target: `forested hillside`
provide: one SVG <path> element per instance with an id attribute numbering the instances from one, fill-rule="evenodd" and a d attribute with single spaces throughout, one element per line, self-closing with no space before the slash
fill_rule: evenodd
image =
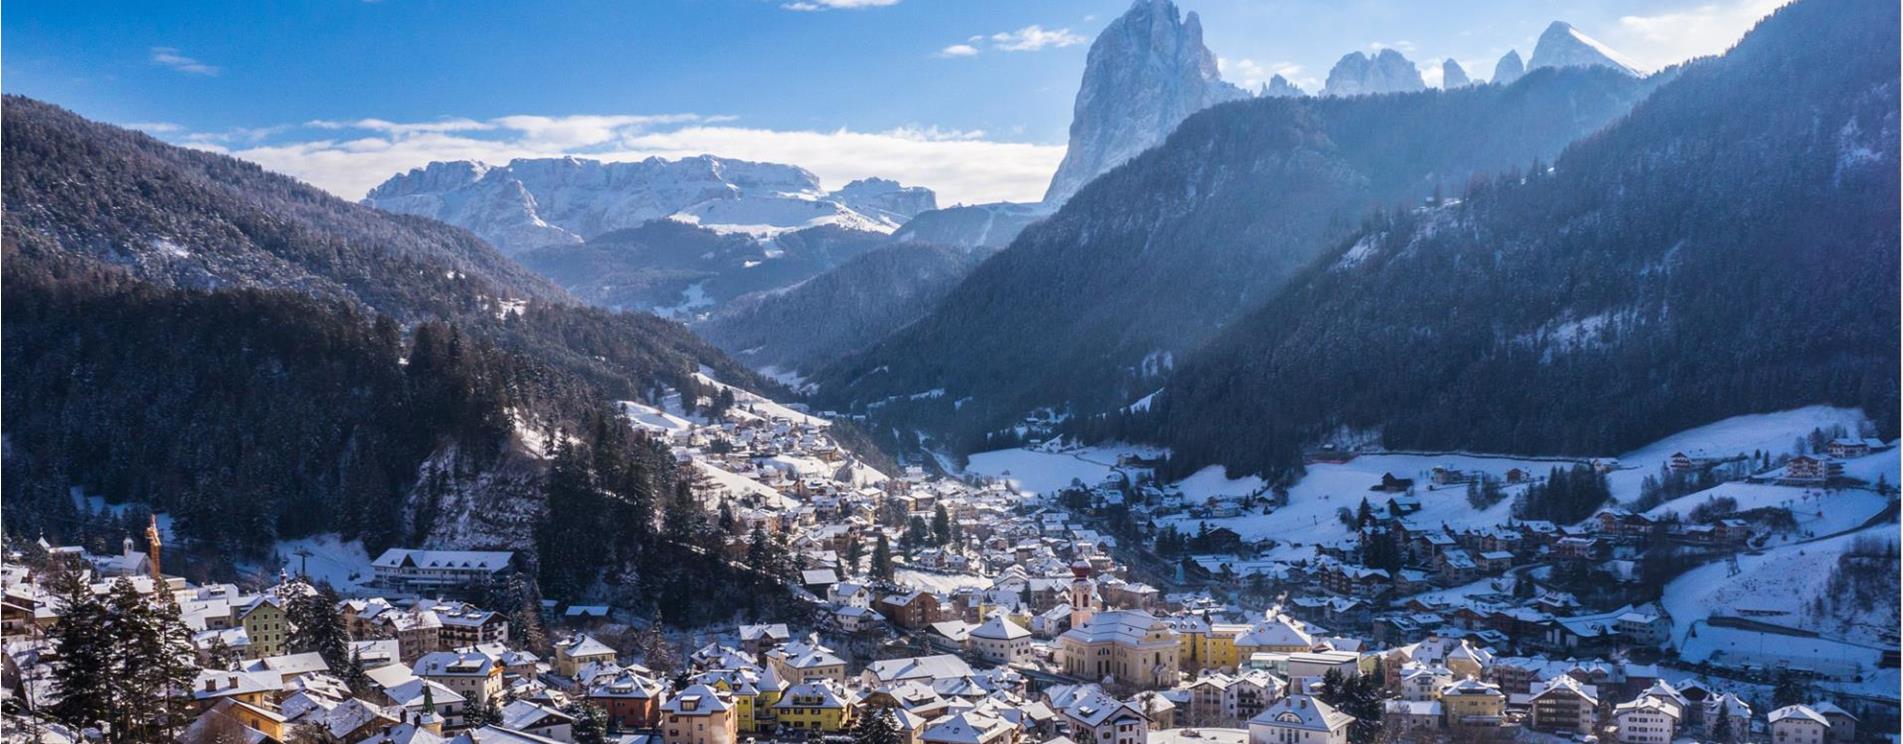
<path id="1" fill-rule="evenodd" d="M 694 327 L 697 333 L 756 369 L 770 366 L 804 375 L 833 360 L 861 350 L 928 313 L 989 251 L 899 241 L 873 250 L 789 289 L 746 295 Z"/>
<path id="2" fill-rule="evenodd" d="M 1457 192 L 1475 175 L 1550 156 L 1626 111 L 1651 84 L 1600 69 L 1542 70 L 1513 85 L 1343 99 L 1260 99 L 1221 105 L 1190 117 L 1161 145 L 1090 183 L 1053 216 L 1027 228 L 1007 249 L 983 263 L 926 318 L 815 376 L 821 405 L 859 411 L 876 404 L 887 422 L 954 434 L 952 445 L 969 447 L 982 432 L 1006 425 L 1033 408 L 1106 411 L 1154 390 L 1175 361 L 1244 311 L 1272 297 L 1290 277 L 1379 206 L 1416 203 L 1438 191 Z M 898 406 L 882 403 L 936 389 L 942 396 Z"/>
<path id="3" fill-rule="evenodd" d="M 460 229 L 343 202 L 297 182 L 223 156 L 184 150 L 26 99 L 7 98 L 5 114 L 4 399 L 6 529 L 13 535 L 59 539 L 80 530 L 70 489 L 172 514 L 181 548 L 236 561 L 267 554 L 276 541 L 326 532 L 362 539 L 371 551 L 398 544 L 517 549 L 561 597 L 613 591 L 634 607 L 665 601 L 668 613 L 726 613 L 766 595 L 763 580 L 719 563 L 684 560 L 703 537 L 705 518 L 667 505 L 687 499 L 666 449 L 633 433 L 609 408 L 616 399 L 655 399 L 663 389 L 683 390 L 690 405 L 702 392 L 697 370 L 757 389 L 763 381 L 678 325 L 649 315 L 586 308 Z M 602 539 L 578 554 L 562 543 L 584 526 Z"/>
<path id="4" fill-rule="evenodd" d="M 1279 473 L 1298 467 L 1300 450 L 1340 431 L 1375 432 L 1388 447 L 1603 455 L 1727 416 L 1821 403 L 1862 407 L 1891 438 L 1897 434 L 1899 309 L 1897 5 L 1876 0 L 1804 0 L 1777 11 L 1725 57 L 1695 62 L 1618 124 L 1571 147 L 1550 167 L 1476 180 L 1459 203 L 1380 216 L 1306 271 L 1287 291 L 1237 324 L 1179 372 L 1153 406 L 1154 419 L 1100 419 L 1082 427 L 1089 436 L 1143 435 L 1175 449 L 1177 472 L 1214 462 L 1247 472 Z"/>
<path id="5" fill-rule="evenodd" d="M 306 294 L 353 299 L 404 321 L 476 310 L 498 298 L 559 300 L 560 290 L 507 259 L 464 230 L 419 218 L 394 215 L 339 200 L 317 189 L 234 158 L 173 146 L 136 132 L 90 122 L 60 108 L 28 98 L 7 95 L 4 102 L 4 192 L 7 199 L 5 230 L 28 260 L 48 252 L 65 252 L 122 268 L 139 279 L 166 286 L 289 288 Z"/>

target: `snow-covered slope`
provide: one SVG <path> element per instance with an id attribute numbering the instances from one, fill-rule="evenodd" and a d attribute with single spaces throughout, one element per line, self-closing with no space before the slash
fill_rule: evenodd
<path id="1" fill-rule="evenodd" d="M 705 155 L 672 161 L 656 158 L 635 162 L 608 163 L 580 158 L 519 159 L 500 167 L 472 161 L 438 162 L 394 176 L 370 192 L 364 203 L 391 211 L 424 216 L 465 227 L 510 254 L 548 245 L 575 244 L 617 229 L 631 228 L 654 219 L 671 218 L 722 232 L 739 232 L 762 237 L 822 224 L 889 233 L 919 212 L 936 206 L 932 191 L 881 179 L 856 180 L 837 192 L 826 193 L 813 173 L 792 165 L 743 161 Z"/>
<path id="2" fill-rule="evenodd" d="M 1554 21 L 1542 34 L 1527 65 L 1528 70 L 1546 67 L 1602 66 L 1637 76 L 1641 74 L 1638 64 L 1601 42 L 1585 34 L 1564 21 Z"/>
<path id="3" fill-rule="evenodd" d="M 1039 203 L 1030 204 L 1005 202 L 975 205 L 960 205 L 920 213 L 892 234 L 894 239 L 903 242 L 917 242 L 968 248 L 1001 248 L 1007 245 L 1028 225 L 1050 215 L 1054 211 L 1050 205 Z"/>
<path id="4" fill-rule="evenodd" d="M 1837 425 L 1855 433 L 1866 417 L 1858 410 L 1818 405 L 1778 412 L 1737 416 L 1674 434 L 1646 446 L 1619 456 L 1620 469 L 1608 475 L 1613 497 L 1623 502 L 1636 498 L 1644 477 L 1659 474 L 1661 466 L 1674 454 L 1680 452 L 1695 458 L 1723 458 L 1763 451 L 1772 455 L 1791 454 L 1796 440 L 1807 436 L 1814 430 L 1828 431 Z"/>
<path id="5" fill-rule="evenodd" d="M 1829 590 L 1831 576 L 1844 552 L 1854 546 L 1885 542 L 1895 546 L 1896 525 L 1886 524 L 1837 537 L 1740 555 L 1734 568 L 1728 561 L 1714 561 L 1684 574 L 1666 586 L 1661 603 L 1673 620 L 1673 638 L 1687 661 L 1707 660 L 1736 664 L 1758 659 L 1768 665 L 1782 659 L 1797 661 L 1812 660 L 1838 664 L 1874 661 L 1880 652 L 1865 645 L 1883 644 L 1879 630 L 1895 627 L 1895 603 L 1860 608 L 1819 606 L 1816 600 Z M 1819 632 L 1838 640 L 1802 638 L 1711 626 L 1706 620 L 1712 615 L 1748 618 L 1771 624 Z"/>
<path id="6" fill-rule="evenodd" d="M 1128 11 L 1106 27 L 1089 50 L 1084 75 L 1075 102 L 1067 152 L 1045 195 L 1045 203 L 1060 204 L 1091 180 L 1163 140 L 1186 116 L 1214 104 L 1248 97 L 1245 91 L 1220 79 L 1214 55 L 1203 44 L 1201 22 L 1194 11 L 1184 16 L 1170 0 L 1136 0 Z"/>

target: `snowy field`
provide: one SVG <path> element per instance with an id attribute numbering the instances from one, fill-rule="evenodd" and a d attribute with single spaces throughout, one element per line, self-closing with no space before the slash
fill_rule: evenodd
<path id="1" fill-rule="evenodd" d="M 1040 494 L 1048 494 L 1069 487 L 1075 479 L 1088 486 L 1094 486 L 1115 469 L 1120 455 L 1135 454 L 1147 457 L 1159 456 L 1164 451 L 1156 448 L 1130 445 L 1106 445 L 1062 449 L 1051 447 L 1006 449 L 974 454 L 969 457 L 964 473 L 1002 479 L 1019 490 Z"/>
<path id="2" fill-rule="evenodd" d="M 1673 634 L 1686 660 L 1696 662 L 1715 650 L 1737 654 L 1753 649 L 1745 637 L 1759 635 L 1745 631 L 1712 628 L 1701 624 L 1696 639 L 1687 640 L 1688 630 L 1711 614 L 1744 615 L 1771 624 L 1828 632 L 1838 629 L 1823 627 L 1806 612 L 1806 605 L 1824 591 L 1838 555 L 1858 537 L 1867 535 L 1895 539 L 1897 532 L 1895 524 L 1883 524 L 1861 531 L 1822 540 L 1770 549 L 1757 555 L 1739 554 L 1737 575 L 1731 575 L 1729 562 L 1721 561 L 1701 566 L 1675 579 L 1665 590 L 1661 602 L 1673 620 Z M 1894 628 L 1895 617 L 1867 618 L 1868 622 Z"/>
<path id="3" fill-rule="evenodd" d="M 940 574 L 900 568 L 894 570 L 894 581 L 899 584 L 934 593 L 947 593 L 965 587 L 988 588 L 992 585 L 993 579 L 969 574 Z"/>
<path id="4" fill-rule="evenodd" d="M 705 369 L 695 374 L 700 384 L 729 389 L 733 392 L 738 409 L 754 411 L 757 415 L 770 419 L 775 418 L 785 418 L 797 423 L 819 427 L 829 426 L 830 422 L 823 418 L 800 412 L 755 393 L 716 380 Z"/>
<path id="5" fill-rule="evenodd" d="M 342 541 L 337 534 L 327 533 L 307 538 L 278 542 L 274 549 L 275 562 L 281 563 L 292 574 L 306 572 L 314 581 L 327 582 L 339 592 L 349 592 L 359 589 L 374 578 L 372 560 L 359 540 Z M 309 551 L 309 556 L 298 555 L 300 550 Z M 271 581 L 276 577 L 263 577 Z"/>
<path id="6" fill-rule="evenodd" d="M 1307 475 L 1290 489 L 1288 505 L 1269 514 L 1254 513 L 1228 519 L 1201 519 L 1180 515 L 1161 520 L 1186 533 L 1195 533 L 1201 523 L 1233 529 L 1245 540 L 1273 539 L 1283 544 L 1274 553 L 1275 557 L 1297 558 L 1310 554 L 1312 545 L 1349 540 L 1353 535 L 1335 516 L 1340 508 L 1356 509 L 1363 498 L 1378 506 L 1396 494 L 1369 491 L 1385 474 L 1416 479 L 1416 495 L 1423 509 L 1411 516 L 1422 524 L 1445 524 L 1456 529 L 1497 525 L 1508 520 L 1511 499 L 1523 486 L 1506 487 L 1507 498 L 1485 511 L 1474 511 L 1468 503 L 1464 484 L 1433 488 L 1429 478 L 1433 467 L 1444 466 L 1467 472 L 1483 472 L 1504 479 L 1505 472 L 1516 467 L 1541 477 L 1559 462 L 1460 455 L 1364 455 L 1344 464 L 1318 463 L 1310 466 Z M 1219 468 L 1207 468 L 1178 483 L 1189 503 L 1197 503 L 1212 496 L 1248 494 L 1262 486 L 1258 478 L 1226 479 Z"/>
<path id="7" fill-rule="evenodd" d="M 1424 524 L 1443 524 L 1456 529 L 1496 525 L 1508 521 L 1511 501 L 1525 486 L 1508 487 L 1506 500 L 1478 513 L 1467 504 L 1463 484 L 1435 488 L 1429 479 L 1433 467 L 1441 466 L 1503 478 L 1508 469 L 1519 468 L 1540 479 L 1555 467 L 1568 467 L 1570 460 L 1462 455 L 1377 454 L 1360 456 L 1346 463 L 1310 465 L 1307 475 L 1290 489 L 1289 505 L 1270 514 L 1252 514 L 1226 519 L 1199 519 L 1182 516 L 1162 520 L 1186 532 L 1195 532 L 1201 522 L 1234 530 L 1246 540 L 1274 539 L 1282 543 L 1274 557 L 1300 557 L 1308 554 L 1310 545 L 1348 540 L 1353 536 L 1336 518 L 1338 508 L 1356 508 L 1363 497 L 1378 505 L 1390 495 L 1367 490 L 1386 473 L 1414 480 L 1422 509 L 1413 518 Z M 1741 416 L 1681 432 L 1620 457 L 1621 469 L 1609 475 L 1610 488 L 1621 502 L 1637 497 L 1641 481 L 1676 451 L 1702 458 L 1764 450 L 1787 453 L 1796 439 L 1816 429 L 1840 425 L 1854 432 L 1863 418 L 1859 410 L 1814 406 L 1783 412 Z M 1688 495 L 1654 511 L 1686 511 L 1718 492 L 1738 499 L 1740 509 L 1791 502 L 1801 533 L 1783 539 L 1800 539 L 1856 527 L 1883 508 L 1883 501 L 1868 491 L 1840 490 L 1806 498 L 1804 489 L 1726 483 L 1724 490 Z M 1218 467 L 1206 468 L 1177 484 L 1192 504 L 1214 496 L 1249 494 L 1259 490 L 1263 482 L 1256 478 L 1228 479 Z M 1877 472 L 1894 472 L 1898 465 L 1896 449 L 1848 462 L 1847 475 L 1873 481 Z"/>
<path id="8" fill-rule="evenodd" d="M 1820 406 L 1811 406 L 1782 412 L 1737 416 L 1675 434 L 1619 457 L 1621 469 L 1611 474 L 1608 478 L 1614 497 L 1624 503 L 1639 496 L 1641 482 L 1648 475 L 1656 475 L 1673 453 L 1682 452 L 1694 458 L 1735 456 L 1761 450 L 1776 455 L 1791 453 L 1795 440 L 1807 436 L 1815 429 L 1829 430 L 1838 424 L 1854 434 L 1865 417 L 1860 410 Z"/>
<path id="9" fill-rule="evenodd" d="M 1648 516 L 1658 517 L 1673 512 L 1689 523 L 1691 512 L 1700 505 L 1719 497 L 1728 497 L 1736 500 L 1738 512 L 1768 507 L 1788 507 L 1797 523 L 1797 531 L 1773 536 L 1769 544 L 1778 545 L 1833 534 L 1858 527 L 1884 509 L 1888 500 L 1871 490 L 1808 488 L 1736 482 L 1730 482 L 1667 502 L 1647 512 Z"/>
<path id="10" fill-rule="evenodd" d="M 697 459 L 693 464 L 696 469 L 714 489 L 707 494 L 712 497 L 723 491 L 732 497 L 743 498 L 750 495 L 763 499 L 767 503 L 792 504 L 786 508 L 796 508 L 798 504 L 774 489 L 760 482 Z M 717 502 L 717 498 L 709 498 L 710 502 Z"/>
<path id="11" fill-rule="evenodd" d="M 633 401 L 620 401 L 619 405 L 624 416 L 638 428 L 666 435 L 686 432 L 692 429 L 694 422 L 684 417 L 656 407 Z"/>

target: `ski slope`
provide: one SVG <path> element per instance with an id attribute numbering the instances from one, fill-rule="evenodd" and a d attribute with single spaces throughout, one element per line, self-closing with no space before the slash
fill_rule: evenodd
<path id="1" fill-rule="evenodd" d="M 1757 632 L 1715 628 L 1701 624 L 1709 615 L 1743 616 L 1771 624 L 1830 633 L 1842 632 L 1846 629 L 1810 616 L 1807 605 L 1825 590 L 1838 556 L 1859 536 L 1873 536 L 1896 540 L 1898 527 L 1892 522 L 1839 536 L 1737 556 L 1737 573 L 1733 575 L 1730 561 L 1720 561 L 1700 566 L 1676 578 L 1666 588 L 1660 601 L 1673 620 L 1673 637 L 1686 661 L 1698 662 L 1720 652 L 1736 657 L 1752 653 L 1770 658 L 1779 654 L 1799 654 L 1831 652 L 1830 643 L 1755 646 Z M 1852 618 L 1852 624 L 1865 623 L 1894 627 L 1895 617 Z M 1846 636 L 1859 640 L 1873 640 L 1853 628 Z M 1698 626 L 1696 637 L 1687 638 L 1694 625 Z"/>

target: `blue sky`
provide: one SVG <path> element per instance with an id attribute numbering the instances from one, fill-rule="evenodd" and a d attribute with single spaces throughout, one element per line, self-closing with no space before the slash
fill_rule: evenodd
<path id="1" fill-rule="evenodd" d="M 614 159 L 712 153 L 804 165 L 835 187 L 856 176 L 883 175 L 940 189 L 943 202 L 1037 198 L 1059 158 L 1089 40 L 1128 5 L 1127 0 L 643 0 L 628 2 L 494 2 L 487 0 L 135 3 L 82 0 L 14 0 L 4 18 L 0 88 L 61 104 L 92 118 L 138 127 L 171 141 L 230 152 L 354 198 L 389 174 L 433 160 L 578 154 Z M 1336 58 L 1349 51 L 1396 46 L 1437 79 L 1439 59 L 1454 57 L 1483 79 L 1506 48 L 1529 54 L 1532 40 L 1549 21 L 1562 18 L 1650 67 L 1722 50 L 1781 0 L 1663 0 L 1419 2 L 1415 0 L 1178 0 L 1203 18 L 1207 45 L 1223 60 L 1224 78 L 1253 84 L 1280 70 L 1312 91 Z"/>

